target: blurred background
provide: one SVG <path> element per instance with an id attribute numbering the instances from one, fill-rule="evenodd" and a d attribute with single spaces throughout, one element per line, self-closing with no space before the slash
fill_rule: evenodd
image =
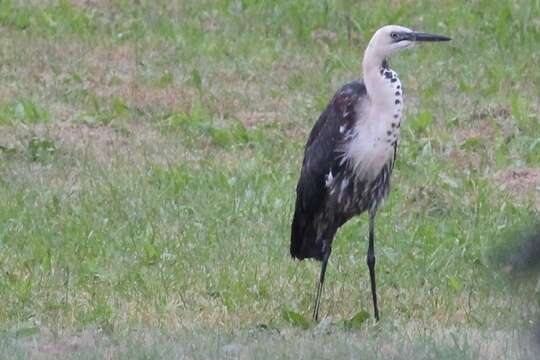
<path id="1" fill-rule="evenodd" d="M 540 50 L 540 1 L 404 1 L 374 2 L 338 0 L 312 1 L 26 0 L 1 0 L 0 9 L 0 353 L 18 358 L 238 358 L 315 357 L 356 358 L 361 354 L 375 358 L 535 358 L 529 330 L 538 315 L 538 280 L 515 281 L 499 260 L 499 247 L 522 238 L 518 232 L 536 220 L 540 207 Z M 393 23 L 454 38 L 443 46 L 418 46 L 389 60 L 391 67 L 399 73 L 405 92 L 405 117 L 390 197 L 379 212 L 376 243 L 381 323 L 361 314 L 371 311 L 368 271 L 365 262 L 367 223 L 365 215 L 348 224 L 337 234 L 320 315 L 328 318 L 318 325 L 309 322 L 319 264 L 293 261 L 288 252 L 294 191 L 309 130 L 340 85 L 361 77 L 362 52 L 376 28 Z"/>

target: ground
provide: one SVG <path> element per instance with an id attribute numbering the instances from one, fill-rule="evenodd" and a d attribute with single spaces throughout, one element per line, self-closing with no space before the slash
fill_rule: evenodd
<path id="1" fill-rule="evenodd" d="M 540 5 L 536 2 L 446 2 L 435 7 L 421 0 L 362 4 L 348 0 L 306 1 L 209 0 L 201 1 L 94 0 L 30 1 L 0 1 L 0 303 L 0 352 L 11 358 L 358 358 L 358 354 L 368 358 L 534 358 L 530 329 L 538 314 L 537 278 L 516 278 L 502 270 L 505 250 L 540 212 L 540 75 L 535 64 L 539 63 Z M 453 37 L 449 44 L 424 44 L 390 59 L 390 66 L 399 73 L 405 90 L 405 117 L 390 197 L 378 214 L 376 248 L 381 322 L 373 322 L 367 267 L 365 263 L 367 224 L 363 215 L 339 230 L 329 266 L 319 325 L 309 321 L 319 263 L 293 261 L 288 254 L 294 191 L 309 130 L 334 93 L 344 83 L 361 77 L 362 52 L 376 28 L 391 22 Z"/>

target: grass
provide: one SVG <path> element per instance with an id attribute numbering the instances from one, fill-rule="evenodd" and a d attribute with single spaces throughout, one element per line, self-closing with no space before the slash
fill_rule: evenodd
<path id="1" fill-rule="evenodd" d="M 348 1 L 147 1 L 9 1 L 0 2 L 0 183 L 0 352 L 15 358 L 155 358 L 352 357 L 369 353 L 375 358 L 533 358 L 526 344 L 527 330 L 537 314 L 538 293 L 530 283 L 510 284 L 491 260 L 497 245 L 529 219 L 538 218 L 540 150 L 538 49 L 540 3 L 448 1 L 435 7 L 425 1 L 361 4 Z M 367 227 L 364 215 L 339 231 L 328 273 L 321 314 L 328 318 L 317 326 L 308 321 L 319 268 L 317 263 L 292 261 L 288 255 L 289 226 L 303 146 L 313 122 L 340 85 L 360 76 L 362 49 L 378 26 L 393 22 L 454 37 L 449 45 L 420 46 L 389 61 L 399 73 L 406 90 L 406 116 L 390 198 L 378 214 L 376 244 L 381 323 L 361 317 L 372 312 L 365 259 Z M 514 170 L 526 175 L 509 184 L 504 181 Z"/>

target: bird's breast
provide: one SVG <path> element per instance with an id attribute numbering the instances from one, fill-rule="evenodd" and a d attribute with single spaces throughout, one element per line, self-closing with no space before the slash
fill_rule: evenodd
<path id="1" fill-rule="evenodd" d="M 363 103 L 358 107 L 364 110 L 357 112 L 357 117 L 350 136 L 346 137 L 343 152 L 344 158 L 360 180 L 372 181 L 378 176 L 385 165 L 394 161 L 395 151 L 399 138 L 400 125 L 402 120 L 403 98 L 401 84 L 396 73 L 389 69 L 383 69 L 377 90 L 370 94 L 370 100 Z"/>
<path id="2" fill-rule="evenodd" d="M 370 181 L 375 179 L 385 165 L 389 162 L 393 160 L 394 150 L 392 143 L 397 140 L 397 133 L 388 132 L 384 126 L 365 126 L 360 128 L 355 129 L 355 135 L 344 146 L 344 157 L 358 179 L 362 181 Z"/>

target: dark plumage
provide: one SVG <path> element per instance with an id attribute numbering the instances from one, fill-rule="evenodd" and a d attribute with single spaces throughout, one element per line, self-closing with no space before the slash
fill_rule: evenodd
<path id="1" fill-rule="evenodd" d="M 370 205 L 375 208 L 388 193 L 390 176 L 395 161 L 385 164 L 375 180 L 370 183 L 358 179 L 346 163 L 340 150 L 343 145 L 350 140 L 352 129 L 357 118 L 355 107 L 361 96 L 366 96 L 366 88 L 362 82 L 354 81 L 340 89 L 320 117 L 311 132 L 306 145 L 301 174 L 296 190 L 297 194 L 296 204 L 292 227 L 290 252 L 293 257 L 300 259 L 310 258 L 323 259 L 323 248 L 331 244 L 337 229 L 352 217 L 366 211 Z M 330 188 L 325 185 L 330 171 L 338 188 L 332 193 Z M 342 190 L 341 186 L 344 180 L 348 183 Z M 345 130 L 340 133 L 340 127 Z"/>

